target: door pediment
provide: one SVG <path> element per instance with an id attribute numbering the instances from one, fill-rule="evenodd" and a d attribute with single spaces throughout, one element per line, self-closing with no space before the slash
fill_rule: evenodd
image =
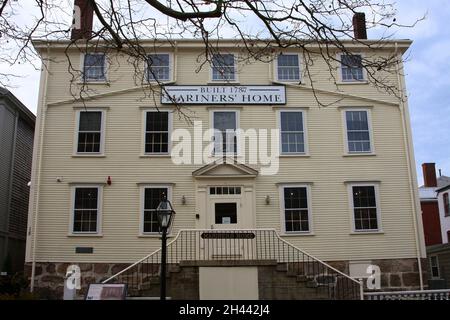
<path id="1" fill-rule="evenodd" d="M 221 159 L 214 162 L 194 171 L 192 174 L 195 178 L 254 178 L 258 175 L 258 171 L 234 160 L 227 159 Z"/>

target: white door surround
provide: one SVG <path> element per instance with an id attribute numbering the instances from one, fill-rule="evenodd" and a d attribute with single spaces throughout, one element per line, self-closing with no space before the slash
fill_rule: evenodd
<path id="1" fill-rule="evenodd" d="M 256 225 L 255 198 L 255 178 L 258 172 L 250 167 L 236 163 L 228 163 L 224 162 L 210 164 L 193 172 L 195 180 L 196 192 L 196 211 L 197 217 L 196 224 L 196 228 L 201 229 L 254 229 Z"/>

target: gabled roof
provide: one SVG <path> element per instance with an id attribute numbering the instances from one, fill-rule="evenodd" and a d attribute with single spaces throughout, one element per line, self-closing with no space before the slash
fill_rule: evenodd
<path id="1" fill-rule="evenodd" d="M 237 160 L 230 158 L 225 157 L 215 161 L 196 170 L 191 174 L 196 178 L 254 178 L 258 175 L 258 171 L 250 167 L 238 162 Z"/>

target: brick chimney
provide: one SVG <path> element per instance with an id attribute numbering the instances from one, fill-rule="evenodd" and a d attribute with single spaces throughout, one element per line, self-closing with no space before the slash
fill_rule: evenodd
<path id="1" fill-rule="evenodd" d="M 353 23 L 354 35 L 355 39 L 367 39 L 367 32 L 365 14 L 366 13 L 358 12 L 354 14 L 353 19 Z"/>
<path id="2" fill-rule="evenodd" d="M 73 23 L 71 33 L 71 40 L 86 39 L 92 36 L 93 18 L 93 12 L 94 14 L 93 8 L 89 0 L 74 0 Z"/>
<path id="3" fill-rule="evenodd" d="M 435 163 L 423 163 L 422 165 L 424 182 L 424 186 L 427 187 L 437 187 L 437 183 L 435 167 Z"/>

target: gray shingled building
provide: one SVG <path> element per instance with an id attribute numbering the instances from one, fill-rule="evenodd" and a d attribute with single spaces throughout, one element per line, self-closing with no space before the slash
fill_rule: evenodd
<path id="1" fill-rule="evenodd" d="M 35 122 L 35 115 L 8 90 L 0 87 L 0 271 L 3 275 L 23 270 L 25 251 L 27 220 L 28 211 L 29 189 L 28 182 L 30 181 L 31 173 L 33 145 Z"/>

